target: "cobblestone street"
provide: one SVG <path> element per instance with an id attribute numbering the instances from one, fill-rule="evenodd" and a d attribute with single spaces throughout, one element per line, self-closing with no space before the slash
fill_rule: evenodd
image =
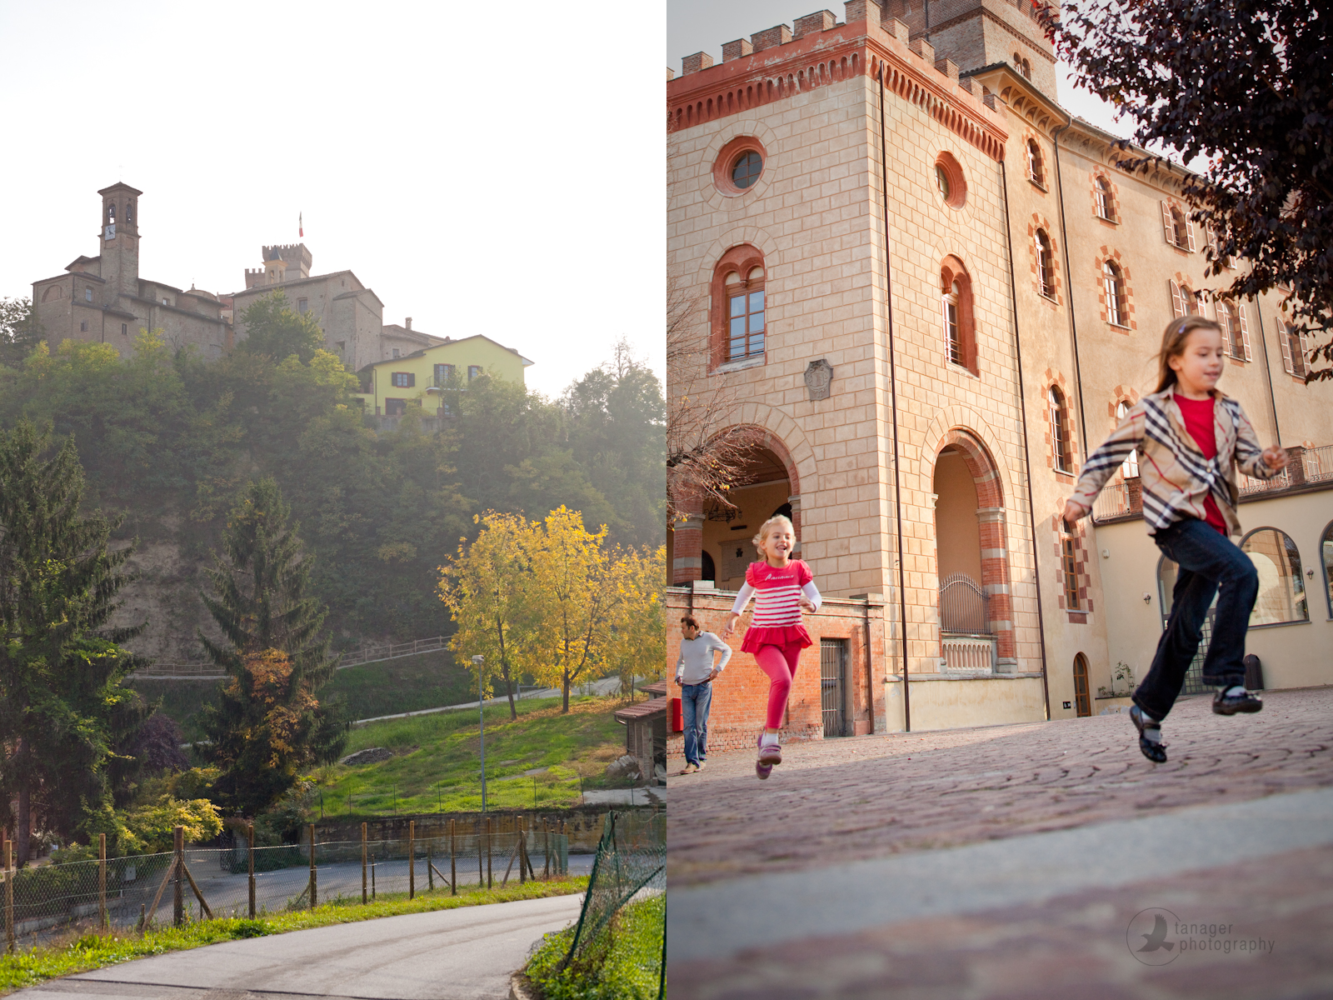
<path id="1" fill-rule="evenodd" d="M 769 781 L 755 779 L 751 753 L 716 754 L 700 774 L 671 778 L 668 872 L 674 924 L 724 888 L 731 897 L 761 900 L 755 920 L 773 919 L 787 940 L 745 941 L 731 951 L 715 942 L 686 962 L 671 956 L 672 997 L 938 997 L 1325 996 L 1333 994 L 1333 840 L 1299 810 L 1279 820 L 1284 832 L 1309 836 L 1293 851 L 1268 842 L 1262 798 L 1278 795 L 1272 810 L 1313 800 L 1293 793 L 1333 788 L 1333 688 L 1268 692 L 1264 712 L 1251 717 L 1215 717 L 1207 697 L 1182 700 L 1163 727 L 1171 760 L 1155 767 L 1139 754 L 1133 727 L 1124 713 L 1040 724 L 850 738 L 791 745 Z M 1070 836 L 1084 836 L 1094 855 L 1120 858 L 1113 878 L 1012 905 L 967 904 L 965 891 L 954 913 L 925 905 L 920 916 L 888 921 L 876 918 L 830 935 L 805 903 L 786 913 L 773 887 L 798 878 L 815 887 L 834 873 L 893 863 L 901 874 L 957 857 L 959 865 L 1010 842 L 1032 859 L 1030 882 L 1042 883 L 1042 844 L 1068 852 Z M 1232 924 L 1231 939 L 1276 941 L 1272 953 L 1184 951 L 1168 967 L 1145 966 L 1126 945 L 1126 929 L 1135 914 L 1149 907 L 1170 907 L 1182 917 Z M 1133 874 L 1152 841 L 1124 829 L 1174 822 L 1177 857 L 1147 876 Z M 1211 832 L 1233 822 L 1217 812 L 1233 806 L 1250 817 L 1234 847 L 1196 854 L 1179 843 L 1208 845 Z M 793 941 L 792 924 L 805 928 Z"/>

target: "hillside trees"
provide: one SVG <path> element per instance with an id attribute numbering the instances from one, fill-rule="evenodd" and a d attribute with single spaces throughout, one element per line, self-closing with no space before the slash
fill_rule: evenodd
<path id="1" fill-rule="evenodd" d="M 316 599 L 305 594 L 311 568 L 277 485 L 268 477 L 250 485 L 229 515 L 223 550 L 209 574 L 214 594 L 200 596 L 226 640 L 218 643 L 201 633 L 199 637 L 210 658 L 230 676 L 217 704 L 204 711 L 203 728 L 209 739 L 201 754 L 222 771 L 214 787 L 215 795 L 224 804 L 251 814 L 269 805 L 294 784 L 302 768 L 335 759 L 345 740 L 336 706 L 320 703 L 315 693 L 331 676 L 336 664 L 320 631 L 326 614 Z"/>
<path id="2" fill-rule="evenodd" d="M 20 363 L 42 338 L 43 334 L 42 326 L 36 316 L 30 299 L 20 298 L 0 297 L 0 366 L 12 367 Z"/>
<path id="3" fill-rule="evenodd" d="M 1134 124 L 1133 142 L 1174 152 L 1187 163 L 1202 155 L 1210 161 L 1204 176 L 1186 175 L 1185 195 L 1196 207 L 1194 218 L 1216 232 L 1216 247 L 1210 247 L 1211 274 L 1227 274 L 1229 258 L 1243 258 L 1247 265 L 1236 272 L 1228 293 L 1240 299 L 1278 288 L 1298 325 L 1325 335 L 1333 328 L 1333 66 L 1333 41 L 1329 7 L 1296 0 L 1063 0 L 1044 16 L 1060 55 L 1072 62 L 1078 84 L 1112 103 Z M 1316 347 L 1314 354 L 1330 364 L 1311 372 L 1310 379 L 1333 379 L 1333 340 Z M 1149 170 L 1155 157 L 1123 144 L 1122 166 Z"/>
<path id="4" fill-rule="evenodd" d="M 140 628 L 110 628 L 107 623 L 116 607 L 116 594 L 128 579 L 123 569 L 130 549 L 107 550 L 113 523 L 100 514 L 81 512 L 84 479 L 73 444 L 68 440 L 52 455 L 51 435 L 23 421 L 11 432 L 0 431 L 0 824 L 16 828 L 20 864 L 26 864 L 35 815 L 40 814 L 45 827 L 68 837 L 80 832 L 90 818 L 111 807 L 117 760 L 126 761 L 125 747 L 133 741 L 147 711 L 138 695 L 120 684 L 137 662 L 120 644 L 134 636 Z M 9 815 L 10 801 L 17 803 L 17 815 Z"/>

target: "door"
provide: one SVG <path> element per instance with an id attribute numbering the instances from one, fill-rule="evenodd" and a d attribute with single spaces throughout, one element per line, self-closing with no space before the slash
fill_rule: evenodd
<path id="1" fill-rule="evenodd" d="M 1092 715 L 1091 701 L 1089 691 L 1088 670 L 1087 661 L 1083 654 L 1079 652 L 1076 656 L 1073 666 L 1076 707 L 1078 717 L 1088 717 Z"/>
<path id="2" fill-rule="evenodd" d="M 821 659 L 821 690 L 823 733 L 825 738 L 846 736 L 845 710 L 846 639 L 821 639 L 820 649 Z"/>

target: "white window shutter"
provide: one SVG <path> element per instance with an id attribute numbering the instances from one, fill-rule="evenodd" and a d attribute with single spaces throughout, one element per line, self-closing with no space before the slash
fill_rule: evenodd
<path id="1" fill-rule="evenodd" d="M 1237 302 L 1234 306 L 1238 316 L 1244 359 L 1247 362 L 1252 359 L 1247 313 L 1244 302 Z"/>
<path id="2" fill-rule="evenodd" d="M 1173 280 L 1169 280 L 1172 303 L 1173 317 L 1178 318 L 1185 316 L 1186 312 L 1184 300 L 1180 286 Z"/>
<path id="3" fill-rule="evenodd" d="M 1168 244 L 1175 245 L 1174 234 L 1174 227 L 1172 218 L 1170 208 L 1167 202 L 1163 200 L 1160 203 L 1163 219 L 1163 227 L 1164 239 Z"/>
<path id="4" fill-rule="evenodd" d="M 1304 332 L 1294 333 L 1293 353 L 1293 363 L 1294 373 L 1299 377 L 1303 378 L 1307 375 L 1306 352 L 1306 336 Z"/>
<path id="5" fill-rule="evenodd" d="M 1195 252 L 1196 248 L 1196 243 L 1193 224 L 1191 219 L 1186 214 L 1186 226 L 1188 245 L 1187 249 L 1191 252 Z"/>
<path id="6" fill-rule="evenodd" d="M 1230 324 L 1222 321 L 1223 317 L 1223 309 L 1227 307 L 1220 301 L 1214 304 L 1215 315 L 1219 325 L 1224 343 L 1224 355 L 1232 356 L 1233 352 L 1232 347 L 1230 329 Z"/>
<path id="7" fill-rule="evenodd" d="M 1290 337 L 1285 322 L 1278 316 L 1277 323 L 1277 329 L 1283 360 L 1284 371 L 1289 374 L 1294 374 L 1293 360 L 1290 347 Z"/>

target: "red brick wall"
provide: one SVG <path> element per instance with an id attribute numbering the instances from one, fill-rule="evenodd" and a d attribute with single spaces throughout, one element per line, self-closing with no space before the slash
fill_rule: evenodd
<path id="1" fill-rule="evenodd" d="M 845 710 L 856 734 L 881 731 L 885 728 L 883 607 L 879 599 L 826 600 L 819 614 L 805 616 L 805 625 L 814 643 L 801 654 L 781 732 L 783 741 L 823 739 L 820 673 L 820 639 L 831 638 L 847 640 L 846 683 L 850 705 Z M 751 655 L 740 651 L 743 630 L 749 619 L 749 611 L 729 642 L 734 652 L 723 674 L 715 682 L 709 718 L 709 750 L 747 749 L 752 747 L 765 722 L 770 682 Z M 735 593 L 672 587 L 667 592 L 667 663 L 671 697 L 680 697 L 673 680 L 681 641 L 679 618 L 691 611 L 704 630 L 722 636 Z M 681 734 L 671 734 L 669 748 L 678 752 Z M 867 665 L 866 646 L 867 616 L 870 624 L 870 661 Z"/>

